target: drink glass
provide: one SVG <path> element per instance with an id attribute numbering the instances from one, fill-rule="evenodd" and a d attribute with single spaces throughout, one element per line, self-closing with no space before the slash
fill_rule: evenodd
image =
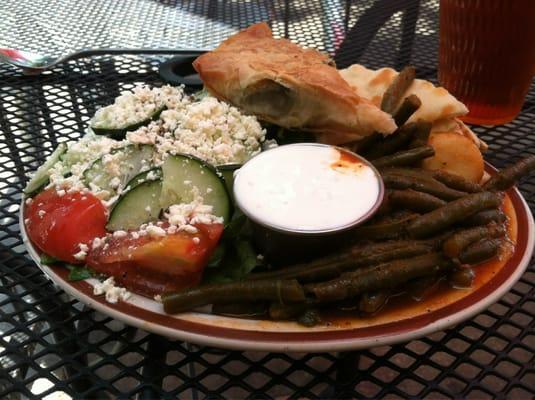
<path id="1" fill-rule="evenodd" d="M 535 0 L 440 0 L 440 41 L 438 79 L 441 84 L 468 107 L 469 114 L 461 118 L 466 122 L 485 125 L 495 125 L 510 122 L 520 112 L 535 72 Z"/>

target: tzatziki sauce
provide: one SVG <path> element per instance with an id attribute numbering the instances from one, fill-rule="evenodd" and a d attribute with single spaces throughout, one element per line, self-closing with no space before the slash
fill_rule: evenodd
<path id="1" fill-rule="evenodd" d="M 250 219 L 262 225 L 284 231 L 308 233 L 335 231 L 353 226 L 371 214 L 381 200 L 382 192 L 382 184 L 377 172 L 367 162 L 348 151 L 332 146 L 308 143 L 281 146 L 263 152 L 247 162 L 235 173 L 234 186 L 234 195 L 238 206 Z"/>

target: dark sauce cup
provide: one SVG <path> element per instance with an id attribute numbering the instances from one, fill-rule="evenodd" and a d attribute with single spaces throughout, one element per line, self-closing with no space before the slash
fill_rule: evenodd
<path id="1" fill-rule="evenodd" d="M 381 205 L 384 195 L 384 184 L 379 173 L 370 162 L 356 154 L 339 147 L 313 143 L 298 143 L 283 146 L 317 146 L 333 148 L 340 152 L 341 159 L 348 161 L 360 163 L 371 169 L 377 181 L 378 187 L 378 194 L 372 207 L 356 219 L 335 228 L 311 230 L 291 229 L 279 226 L 259 218 L 251 208 L 245 204 L 234 186 L 234 196 L 237 207 L 249 218 L 252 227 L 254 242 L 257 249 L 271 265 L 280 266 L 298 262 L 305 262 L 322 255 L 332 252 L 348 243 L 354 235 L 353 230 L 373 216 Z M 235 173 L 235 183 L 240 179 L 240 169 Z M 318 210 L 318 212 L 336 212 L 336 210 Z M 271 148 L 268 152 L 275 150 Z"/>

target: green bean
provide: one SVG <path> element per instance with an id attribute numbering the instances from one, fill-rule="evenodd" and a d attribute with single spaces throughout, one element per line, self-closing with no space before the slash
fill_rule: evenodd
<path id="1" fill-rule="evenodd" d="M 212 313 L 215 314 L 236 317 L 249 318 L 261 316 L 265 315 L 267 312 L 267 304 L 264 302 L 243 302 L 241 303 L 219 303 L 213 304 L 212 309 Z"/>
<path id="2" fill-rule="evenodd" d="M 445 254 L 450 257 L 458 257 L 461 252 L 471 244 L 479 241 L 485 238 L 493 238 L 505 236 L 506 231 L 504 225 L 490 225 L 488 226 L 482 226 L 460 230 L 448 238 L 444 243 L 442 249 Z"/>
<path id="3" fill-rule="evenodd" d="M 388 167 L 381 169 L 381 175 L 398 176 L 410 177 L 415 178 L 423 179 L 434 180 L 433 171 L 424 170 L 420 168 L 402 167 Z"/>
<path id="4" fill-rule="evenodd" d="M 400 106 L 393 115 L 395 123 L 399 127 L 405 124 L 407 121 L 415 112 L 421 105 L 421 101 L 416 95 L 412 94 L 405 98 Z"/>
<path id="5" fill-rule="evenodd" d="M 484 186 L 484 190 L 505 190 L 515 185 L 515 182 L 535 169 L 535 155 L 532 155 L 518 161 L 514 164 L 503 169 L 489 180 Z"/>
<path id="6" fill-rule="evenodd" d="M 412 218 L 413 220 L 416 216 L 409 217 L 387 222 L 383 222 L 360 226 L 353 230 L 354 237 L 359 240 L 368 240 L 391 239 L 397 239 L 403 237 L 406 232 L 406 227 Z"/>
<path id="7" fill-rule="evenodd" d="M 275 302 L 270 304 L 269 311 L 269 315 L 271 319 L 276 320 L 289 320 L 294 318 L 302 314 L 309 306 L 309 304 L 305 303 L 283 304 Z"/>
<path id="8" fill-rule="evenodd" d="M 419 243 L 413 243 L 404 247 L 393 249 L 387 252 L 378 253 L 373 255 L 369 255 L 366 257 L 354 258 L 336 267 L 327 266 L 312 268 L 304 274 L 296 278 L 297 279 L 302 282 L 311 282 L 334 278 L 346 272 L 354 270 L 365 265 L 375 265 L 396 259 L 410 257 L 417 255 L 424 254 L 431 251 L 432 247 L 427 244 Z"/>
<path id="9" fill-rule="evenodd" d="M 344 146 L 350 150 L 359 154 L 364 154 L 365 152 L 379 144 L 383 140 L 383 135 L 379 133 L 375 132 L 359 140 L 347 143 Z"/>
<path id="10" fill-rule="evenodd" d="M 381 243 L 359 244 L 332 254 L 318 258 L 312 261 L 293 265 L 283 268 L 275 269 L 271 271 L 253 273 L 247 276 L 247 279 L 253 281 L 271 279 L 292 279 L 302 276 L 312 269 L 329 265 L 336 265 L 353 258 L 358 258 L 385 252 L 402 247 L 405 247 L 413 242 L 407 241 L 390 241 L 392 242 Z"/>
<path id="11" fill-rule="evenodd" d="M 444 200 L 452 200 L 461 198 L 467 195 L 467 193 L 452 189 L 437 181 L 431 180 L 424 177 L 420 178 L 399 175 L 383 174 L 383 181 L 386 187 L 390 189 L 412 189 L 419 192 L 427 193 Z"/>
<path id="12" fill-rule="evenodd" d="M 454 189 L 470 193 L 475 193 L 483 191 L 481 185 L 467 180 L 460 176 L 452 174 L 442 170 L 434 170 L 433 173 L 434 178 L 451 188 Z"/>
<path id="13" fill-rule="evenodd" d="M 302 314 L 298 317 L 297 322 L 301 325 L 305 326 L 306 327 L 312 327 L 317 325 L 321 323 L 322 321 L 321 317 L 317 310 L 312 309 L 308 309 Z"/>
<path id="14" fill-rule="evenodd" d="M 460 262 L 464 264 L 477 264 L 495 257 L 498 253 L 501 242 L 499 239 L 489 240 L 484 239 L 476 243 L 472 244 L 466 248 L 460 253 L 459 258 Z"/>
<path id="15" fill-rule="evenodd" d="M 382 168 L 394 166 L 404 166 L 411 165 L 415 164 L 424 159 L 430 157 L 434 155 L 434 149 L 430 146 L 423 146 L 408 150 L 395 153 L 391 155 L 385 156 L 372 161 L 372 164 L 377 168 Z"/>
<path id="16" fill-rule="evenodd" d="M 432 123 L 427 121 L 421 120 L 416 121 L 416 130 L 414 136 L 412 140 L 408 146 L 409 149 L 427 145 L 432 126 Z"/>
<path id="17" fill-rule="evenodd" d="M 247 278 L 248 280 L 297 279 L 303 282 L 317 281 L 323 279 L 329 279 L 340 275 L 341 273 L 355 269 L 363 265 L 377 264 L 399 258 L 409 257 L 420 254 L 424 254 L 432 249 L 432 245 L 426 242 L 422 243 L 417 241 L 406 241 L 401 240 L 356 246 L 342 251 L 338 254 L 317 259 L 309 263 L 303 263 L 267 272 L 256 273 L 250 274 Z"/>
<path id="18" fill-rule="evenodd" d="M 393 115 L 395 120 L 400 120 L 404 117 L 398 113 L 405 113 L 409 112 L 406 108 L 400 109 L 396 115 L 394 115 L 396 110 L 397 104 L 399 104 L 404 94 L 412 83 L 415 77 L 415 69 L 409 66 L 404 68 L 396 77 L 389 86 L 385 92 L 381 104 L 381 110 Z M 360 140 L 348 143 L 345 146 L 351 150 L 359 154 L 363 154 L 368 150 L 374 148 L 380 144 L 383 139 L 383 135 L 376 132 Z M 409 107 L 414 106 L 411 103 Z M 407 118 L 413 113 L 411 112 Z M 399 126 L 403 124 L 398 124 Z"/>
<path id="19" fill-rule="evenodd" d="M 407 259 L 398 260 L 346 274 L 336 279 L 320 283 L 306 285 L 305 290 L 313 295 L 321 302 L 328 302 L 346 299 L 367 292 L 385 289 L 389 289 L 397 287 L 413 279 L 425 276 L 434 275 L 440 272 L 451 269 L 452 263 L 437 252 L 423 255 Z"/>
<path id="20" fill-rule="evenodd" d="M 366 292 L 362 294 L 359 303 L 359 310 L 368 313 L 374 313 L 380 310 L 386 303 L 388 299 L 389 295 L 389 290 L 380 290 L 373 292 Z"/>
<path id="21" fill-rule="evenodd" d="M 383 140 L 367 152 L 363 154 L 368 160 L 376 159 L 393 153 L 409 143 L 414 136 L 416 129 L 416 124 L 411 123 L 402 126 L 393 133 L 384 138 Z"/>
<path id="22" fill-rule="evenodd" d="M 500 209 L 491 209 L 487 210 L 481 211 L 464 220 L 462 224 L 466 226 L 477 226 L 484 225 L 488 224 L 492 222 L 498 223 L 502 223 L 506 221 L 507 217 L 504 212 Z"/>
<path id="23" fill-rule="evenodd" d="M 389 200 L 389 190 L 386 190 L 384 195 L 383 200 L 375 215 L 378 216 L 383 216 L 388 214 L 392 212 L 392 208 L 390 203 Z"/>
<path id="24" fill-rule="evenodd" d="M 446 230 L 436 235 L 430 237 L 423 240 L 417 241 L 419 242 L 427 244 L 431 246 L 435 250 L 439 250 L 441 251 L 443 243 L 452 235 L 457 231 L 454 229 L 449 229 L 451 230 Z"/>
<path id="25" fill-rule="evenodd" d="M 415 68 L 411 66 L 406 66 L 408 67 L 403 68 L 400 72 L 392 82 L 387 89 L 384 94 L 381 103 L 381 110 L 390 114 L 393 114 L 402 97 L 414 81 L 416 75 Z"/>
<path id="26" fill-rule="evenodd" d="M 305 298 L 304 292 L 302 286 L 295 280 L 265 280 L 261 281 L 252 281 L 234 282 L 219 284 L 213 284 L 191 288 L 175 292 L 165 293 L 161 296 L 165 312 L 170 313 L 177 313 L 189 310 L 204 305 L 218 303 L 233 303 L 251 301 L 278 301 L 282 303 L 290 302 L 303 302 Z"/>
<path id="27" fill-rule="evenodd" d="M 460 268 L 453 271 L 448 277 L 449 282 L 454 288 L 461 289 L 471 288 L 475 275 L 473 269 L 468 267 L 469 268 Z"/>
<path id="28" fill-rule="evenodd" d="M 444 200 L 424 192 L 420 192 L 410 189 L 404 190 L 392 190 L 388 196 L 389 202 L 393 207 L 398 207 L 418 212 L 427 212 L 439 208 L 446 204 Z"/>
<path id="29" fill-rule="evenodd" d="M 462 198 L 453 201 L 447 204 L 442 207 L 415 218 L 408 224 L 406 228 L 410 236 L 414 238 L 419 238 L 428 237 L 450 227 L 456 223 L 460 222 L 474 214 L 485 209 L 498 207 L 502 201 L 502 196 L 500 193 L 486 192 L 481 192 L 468 195 Z"/>
<path id="30" fill-rule="evenodd" d="M 474 193 L 482 191 L 482 187 L 478 184 L 466 180 L 462 177 L 440 170 L 426 170 L 418 168 L 391 167 L 382 169 L 381 172 L 384 175 L 391 175 L 411 177 L 414 178 L 432 180 L 438 182 L 452 189 L 468 193 Z"/>

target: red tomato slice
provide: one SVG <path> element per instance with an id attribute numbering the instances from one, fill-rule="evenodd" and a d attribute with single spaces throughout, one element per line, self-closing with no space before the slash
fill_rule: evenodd
<path id="1" fill-rule="evenodd" d="M 70 193 L 59 196 L 54 188 L 43 191 L 35 196 L 30 204 L 25 207 L 25 224 L 30 240 L 43 252 L 60 260 L 71 263 L 78 263 L 82 262 L 73 256 L 80 251 L 79 243 L 90 245 L 94 238 L 105 236 L 106 212 L 100 200 L 91 194 L 78 192 Z"/>
<path id="2" fill-rule="evenodd" d="M 147 235 L 134 239 L 130 233 L 125 237 L 109 239 L 107 245 L 90 251 L 86 259 L 87 265 L 97 272 L 114 277 L 117 283 L 135 292 L 151 296 L 165 292 L 193 286 L 200 282 L 204 268 L 215 248 L 223 231 L 223 224 L 199 224 L 197 233 L 193 234 L 182 231 L 161 237 L 151 237 Z"/>

